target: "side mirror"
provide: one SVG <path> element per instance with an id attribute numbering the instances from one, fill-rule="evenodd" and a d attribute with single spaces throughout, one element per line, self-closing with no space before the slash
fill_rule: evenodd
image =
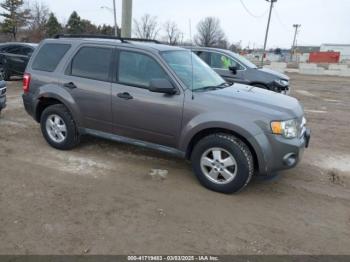
<path id="1" fill-rule="evenodd" d="M 176 93 L 176 90 L 172 84 L 168 79 L 152 79 L 150 82 L 150 84 L 149 91 L 157 93 L 162 93 L 172 95 Z"/>
<path id="2" fill-rule="evenodd" d="M 235 66 L 230 66 L 229 69 L 233 74 L 237 74 L 237 72 L 238 68 Z"/>

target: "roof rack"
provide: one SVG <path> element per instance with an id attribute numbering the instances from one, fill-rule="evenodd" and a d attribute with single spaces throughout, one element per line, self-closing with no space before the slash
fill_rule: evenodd
<path id="1" fill-rule="evenodd" d="M 134 38 L 125 38 L 112 36 L 106 35 L 102 35 L 84 34 L 58 34 L 54 36 L 55 39 L 64 38 L 89 38 L 104 39 L 119 40 L 123 43 L 129 43 L 129 41 L 146 42 L 160 44 L 162 43 L 158 41 L 150 39 Z"/>

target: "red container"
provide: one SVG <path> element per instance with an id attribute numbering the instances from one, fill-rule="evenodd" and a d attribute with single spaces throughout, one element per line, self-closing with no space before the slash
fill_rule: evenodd
<path id="1" fill-rule="evenodd" d="M 339 63 L 340 59 L 340 52 L 311 52 L 309 56 L 309 63 Z"/>

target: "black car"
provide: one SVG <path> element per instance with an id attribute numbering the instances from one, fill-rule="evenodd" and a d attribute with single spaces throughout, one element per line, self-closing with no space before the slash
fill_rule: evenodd
<path id="1" fill-rule="evenodd" d="M 284 74 L 269 69 L 259 68 L 254 64 L 242 56 L 231 51 L 222 49 L 201 47 L 192 47 L 190 49 L 227 81 L 231 83 L 240 83 L 266 89 L 285 94 L 289 93 L 289 77 Z"/>
<path id="2" fill-rule="evenodd" d="M 0 114 L 2 110 L 3 109 L 6 107 L 6 82 L 2 80 L 0 82 Z"/>
<path id="3" fill-rule="evenodd" d="M 0 79 L 9 80 L 11 76 L 22 76 L 29 60 L 32 54 L 37 46 L 37 44 L 23 43 L 5 43 L 0 45 Z"/>

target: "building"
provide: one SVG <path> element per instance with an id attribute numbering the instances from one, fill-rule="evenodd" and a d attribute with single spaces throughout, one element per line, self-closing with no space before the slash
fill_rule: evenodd
<path id="1" fill-rule="evenodd" d="M 340 62 L 350 61 L 350 44 L 322 44 L 320 50 L 320 51 L 325 52 L 329 51 L 340 52 Z"/>

